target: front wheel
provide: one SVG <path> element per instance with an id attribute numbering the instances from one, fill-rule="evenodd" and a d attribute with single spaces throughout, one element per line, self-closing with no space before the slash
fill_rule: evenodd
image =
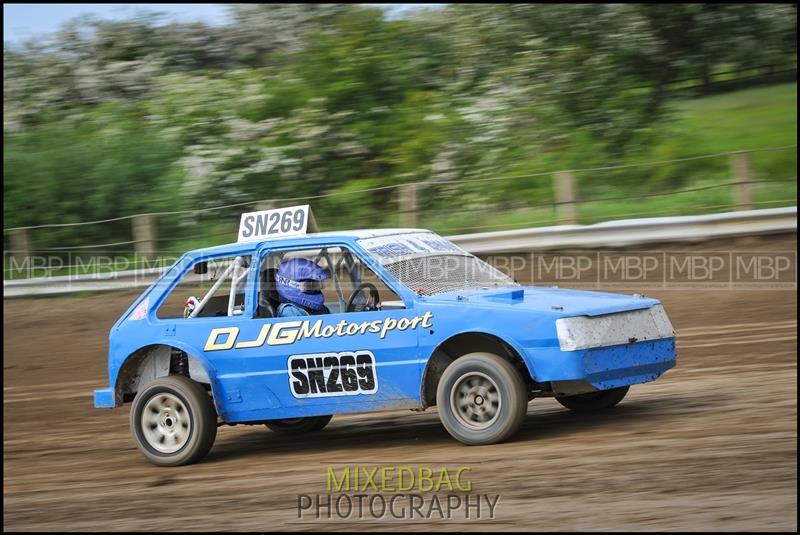
<path id="1" fill-rule="evenodd" d="M 212 446 L 217 434 L 217 417 L 212 400 L 207 391 L 198 383 L 182 376 L 168 376 L 154 380 L 139 391 L 133 402 L 130 414 L 131 430 L 140 451 L 153 463 L 160 466 L 175 466 L 193 463 L 206 455 Z"/>
<path id="2" fill-rule="evenodd" d="M 274 420 L 266 422 L 265 425 L 271 430 L 275 432 L 289 434 L 297 434 L 320 431 L 331 421 L 332 415 L 307 417 Z"/>
<path id="3" fill-rule="evenodd" d="M 525 384 L 520 374 L 512 364 L 497 355 L 486 353 L 471 353 L 456 359 L 443 373 L 437 389 L 437 406 L 442 424 L 453 437 L 466 445 L 482 445 L 500 442 L 512 436 L 521 426 L 527 411 L 527 394 Z"/>
<path id="4" fill-rule="evenodd" d="M 556 397 L 556 400 L 563 406 L 571 410 L 578 412 L 591 412 L 610 408 L 618 404 L 626 395 L 629 389 L 629 386 L 615 388 L 577 395 Z"/>

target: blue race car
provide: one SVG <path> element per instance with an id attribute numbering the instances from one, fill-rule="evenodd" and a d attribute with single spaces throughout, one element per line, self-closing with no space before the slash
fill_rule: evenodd
<path id="1" fill-rule="evenodd" d="M 419 410 L 436 405 L 446 431 L 464 444 L 490 444 L 505 440 L 518 431 L 532 398 L 551 396 L 568 409 L 591 412 L 612 407 L 621 401 L 631 385 L 651 381 L 676 364 L 675 333 L 659 300 L 637 296 L 520 285 L 500 271 L 431 231 L 412 229 L 386 229 L 303 234 L 307 226 L 307 207 L 243 214 L 238 243 L 190 251 L 181 257 L 129 307 L 109 332 L 109 387 L 94 391 L 95 408 L 113 408 L 131 401 L 130 424 L 137 446 L 150 461 L 167 467 L 199 461 L 211 449 L 219 424 L 262 424 L 279 433 L 309 433 L 321 430 L 335 414 L 405 408 Z"/>

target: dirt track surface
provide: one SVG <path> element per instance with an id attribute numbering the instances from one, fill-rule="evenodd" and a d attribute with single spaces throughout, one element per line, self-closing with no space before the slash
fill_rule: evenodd
<path id="1" fill-rule="evenodd" d="M 406 411 L 335 417 L 319 437 L 288 439 L 258 426 L 221 427 L 210 456 L 199 465 L 161 469 L 148 464 L 135 447 L 128 428 L 128 408 L 109 411 L 92 409 L 91 390 L 106 384 L 105 356 L 108 329 L 136 294 L 4 301 L 4 525 L 7 530 L 238 530 L 378 529 L 677 530 L 797 530 L 797 356 L 796 289 L 741 290 L 724 289 L 647 291 L 662 300 L 678 333 L 679 365 L 654 383 L 636 386 L 618 407 L 596 417 L 570 413 L 550 398 L 533 400 L 521 432 L 510 443 L 468 448 L 452 440 L 439 423 L 435 409 L 420 414 Z M 297 519 L 298 494 L 325 494 L 326 468 L 335 462 L 375 466 L 469 466 L 474 493 L 501 495 L 493 520 L 431 520 L 395 521 Z M 698 245 L 705 248 L 796 251 L 795 235 Z"/>

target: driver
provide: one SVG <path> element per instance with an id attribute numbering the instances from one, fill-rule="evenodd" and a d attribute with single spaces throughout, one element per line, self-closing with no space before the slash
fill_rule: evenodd
<path id="1" fill-rule="evenodd" d="M 276 287 L 280 303 L 277 310 L 277 316 L 281 317 L 323 314 L 330 314 L 329 310 L 324 304 L 324 296 L 322 292 L 324 281 L 330 278 L 330 273 L 312 261 L 304 258 L 296 258 L 282 261 L 276 273 Z"/>

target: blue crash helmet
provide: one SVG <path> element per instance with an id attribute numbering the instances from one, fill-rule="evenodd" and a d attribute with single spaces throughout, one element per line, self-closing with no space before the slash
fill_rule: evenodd
<path id="1" fill-rule="evenodd" d="M 313 310 L 321 310 L 324 305 L 324 296 L 321 291 L 323 286 L 323 281 L 330 278 L 330 274 L 328 270 L 322 268 L 313 261 L 302 258 L 296 258 L 283 261 L 278 268 L 276 275 L 276 288 L 282 302 L 289 302 Z"/>

